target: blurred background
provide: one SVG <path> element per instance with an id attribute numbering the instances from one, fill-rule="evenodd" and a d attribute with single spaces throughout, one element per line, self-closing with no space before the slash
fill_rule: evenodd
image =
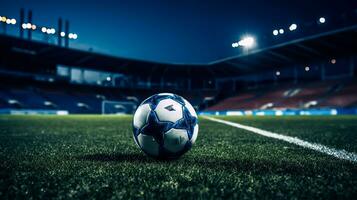
<path id="1" fill-rule="evenodd" d="M 172 92 L 180 95 L 189 100 L 201 114 L 227 115 L 324 115 L 357 114 L 357 82 L 356 78 L 357 50 L 357 1 L 268 1 L 181 1 L 177 2 L 165 1 L 88 1 L 84 4 L 80 1 L 14 1 L 2 2 L 0 10 L 0 114 L 132 114 L 140 102 L 151 95 L 160 92 Z"/>

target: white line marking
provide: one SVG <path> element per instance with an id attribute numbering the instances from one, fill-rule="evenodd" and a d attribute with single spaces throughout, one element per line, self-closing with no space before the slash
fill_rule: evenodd
<path id="1" fill-rule="evenodd" d="M 211 117 L 203 116 L 203 118 L 220 123 L 224 124 L 241 129 L 256 133 L 260 135 L 268 137 L 273 138 L 297 145 L 302 147 L 310 149 L 329 155 L 333 156 L 337 158 L 347 160 L 353 162 L 357 162 L 357 154 L 344 150 L 340 150 L 328 147 L 320 144 L 307 142 L 296 137 L 287 136 L 275 133 L 257 128 L 236 123 Z"/>

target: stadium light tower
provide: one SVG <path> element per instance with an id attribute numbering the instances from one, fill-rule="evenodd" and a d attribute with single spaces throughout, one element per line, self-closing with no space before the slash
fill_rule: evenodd
<path id="1" fill-rule="evenodd" d="M 58 20 L 58 25 L 57 29 L 58 28 L 57 43 L 59 46 L 62 46 L 62 37 L 66 36 L 65 35 L 65 34 L 62 30 L 62 20 L 60 17 Z"/>
<path id="2" fill-rule="evenodd" d="M 20 38 L 23 38 L 24 36 L 23 23 L 24 25 L 24 14 L 25 12 L 23 8 L 20 10 L 20 21 L 19 26 L 20 26 L 19 30 L 20 34 Z"/>
<path id="3" fill-rule="evenodd" d="M 27 27 L 25 28 L 30 29 L 31 29 L 32 25 L 33 17 L 32 10 L 29 10 L 28 13 L 28 17 L 27 22 L 28 20 Z M 27 32 L 27 39 L 31 40 L 32 38 L 32 32 L 33 31 L 29 30 Z"/>
<path id="4" fill-rule="evenodd" d="M 65 28 L 64 26 L 65 30 L 64 31 L 65 33 L 69 33 L 69 22 L 67 19 L 65 22 Z M 64 40 L 65 46 L 67 49 L 69 46 L 69 38 L 67 37 L 65 37 L 65 42 Z"/>

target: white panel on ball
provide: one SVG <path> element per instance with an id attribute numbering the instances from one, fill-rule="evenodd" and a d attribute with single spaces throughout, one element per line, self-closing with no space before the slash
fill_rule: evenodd
<path id="1" fill-rule="evenodd" d="M 136 128 L 142 128 L 146 123 L 151 110 L 149 104 L 144 104 L 140 106 L 139 106 L 134 116 L 133 123 Z"/>
<path id="2" fill-rule="evenodd" d="M 163 96 L 167 95 L 170 96 L 174 96 L 174 94 L 170 93 L 159 93 L 158 96 Z"/>
<path id="3" fill-rule="evenodd" d="M 184 102 L 186 107 L 192 116 L 196 117 L 197 119 L 197 115 L 195 110 L 192 106 L 188 101 L 184 99 Z"/>
<path id="4" fill-rule="evenodd" d="M 187 131 L 182 129 L 175 129 L 173 128 L 166 132 L 164 136 L 164 148 L 170 151 L 171 152 L 175 153 L 183 149 L 188 141 L 189 140 L 188 138 Z"/>
<path id="5" fill-rule="evenodd" d="M 175 123 L 177 121 L 183 117 L 182 109 L 182 105 L 175 101 L 171 99 L 165 99 L 161 101 L 160 101 L 155 110 L 160 121 L 167 121 Z"/>
<path id="6" fill-rule="evenodd" d="M 198 134 L 199 127 L 197 123 L 194 128 L 193 134 L 191 139 L 191 143 L 194 144 L 197 138 Z"/>
<path id="7" fill-rule="evenodd" d="M 159 145 L 152 136 L 147 135 L 143 134 L 140 133 L 137 137 L 138 138 L 138 142 L 143 149 L 148 153 L 155 156 L 159 155 Z"/>

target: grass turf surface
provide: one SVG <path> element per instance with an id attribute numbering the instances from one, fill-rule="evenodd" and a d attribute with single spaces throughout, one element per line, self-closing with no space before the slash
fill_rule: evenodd
<path id="1" fill-rule="evenodd" d="M 144 198 L 148 199 L 161 198 L 200 198 L 205 199 L 228 198 L 288 198 L 331 199 L 338 198 L 351 199 L 357 195 L 357 164 L 335 158 L 290 144 L 224 125 L 201 119 L 198 139 L 192 150 L 176 161 L 156 161 L 144 155 L 133 142 L 131 128 L 131 116 L 0 116 L 0 199 L 27 198 L 101 198 Z M 225 117 L 224 119 L 250 125 L 283 134 L 296 136 L 302 139 L 356 152 L 356 131 L 357 117 L 282 117 L 278 118 L 256 117 Z"/>

